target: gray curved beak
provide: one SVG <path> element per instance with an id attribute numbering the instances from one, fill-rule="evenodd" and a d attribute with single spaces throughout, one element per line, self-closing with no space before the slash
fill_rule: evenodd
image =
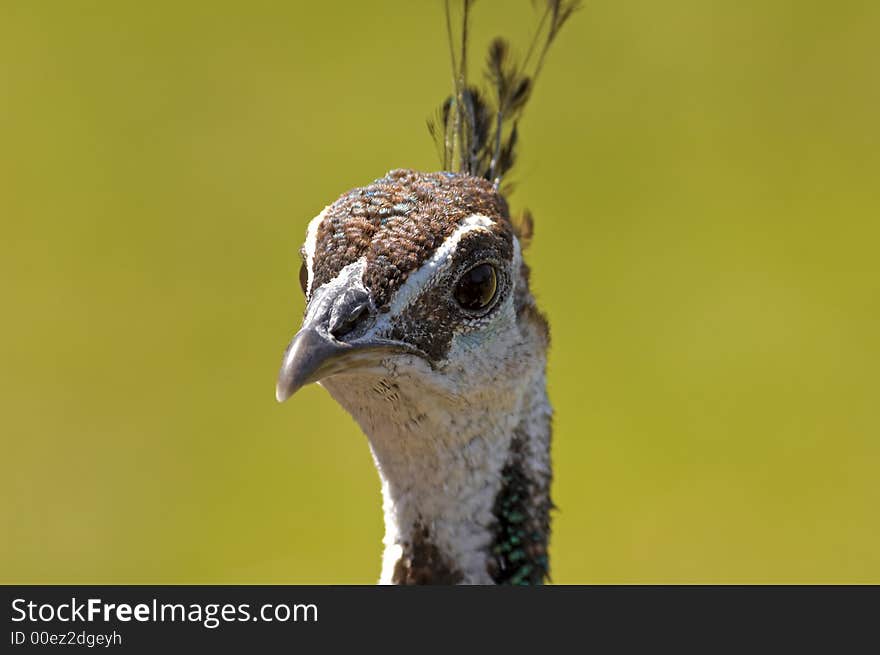
<path id="1" fill-rule="evenodd" d="M 395 354 L 411 354 L 427 359 L 425 354 L 408 344 L 365 334 L 370 324 L 369 296 L 357 279 L 342 287 L 325 286 L 316 291 L 309 303 L 302 327 L 289 344 L 284 354 L 276 386 L 276 397 L 279 402 L 284 402 L 304 385 L 322 380 L 334 374 L 356 371 L 381 373 L 380 362 Z"/>
<path id="2" fill-rule="evenodd" d="M 295 336 L 285 351 L 276 387 L 276 399 L 282 403 L 307 384 L 320 381 L 337 373 L 367 370 L 378 367 L 383 360 L 396 354 L 408 354 L 427 359 L 426 355 L 419 350 L 405 343 L 381 339 L 373 339 L 357 341 L 350 343 L 339 341 L 329 335 L 325 335 L 321 329 L 306 324 Z"/>
<path id="3" fill-rule="evenodd" d="M 297 333 L 285 351 L 276 387 L 276 399 L 282 403 L 303 386 L 309 383 L 318 381 L 329 374 L 336 360 L 352 350 L 352 346 L 323 335 L 314 327 L 306 326 Z"/>

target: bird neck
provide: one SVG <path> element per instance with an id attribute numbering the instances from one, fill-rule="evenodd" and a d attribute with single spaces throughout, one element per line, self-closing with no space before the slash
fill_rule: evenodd
<path id="1" fill-rule="evenodd" d="M 551 471 L 550 458 L 551 410 L 547 399 L 543 353 L 539 365 L 530 365 L 512 386 L 502 384 L 478 397 L 463 399 L 438 393 L 437 388 L 425 388 L 422 376 L 375 380 L 332 378 L 322 384 L 356 418 L 367 437 L 381 478 L 386 535 L 380 584 L 446 584 L 539 583 L 547 576 Z"/>

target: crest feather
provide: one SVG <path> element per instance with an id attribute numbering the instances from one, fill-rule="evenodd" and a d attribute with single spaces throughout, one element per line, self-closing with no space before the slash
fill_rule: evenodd
<path id="1" fill-rule="evenodd" d="M 453 93 L 444 100 L 434 118 L 428 120 L 428 128 L 437 145 L 444 170 L 456 171 L 489 180 L 498 189 L 504 176 L 515 165 L 518 136 L 517 125 L 543 67 L 547 53 L 562 27 L 581 5 L 579 0 L 544 0 L 540 20 L 525 56 L 520 62 L 512 55 L 509 42 L 500 37 L 494 39 L 489 46 L 484 77 L 488 85 L 486 91 L 468 82 L 468 56 L 469 22 L 473 0 L 461 0 L 455 3 L 458 11 L 454 21 L 450 0 L 445 0 L 445 15 L 453 77 Z"/>

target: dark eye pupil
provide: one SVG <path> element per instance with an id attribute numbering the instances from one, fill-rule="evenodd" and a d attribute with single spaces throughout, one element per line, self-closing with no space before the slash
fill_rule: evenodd
<path id="1" fill-rule="evenodd" d="M 469 310 L 477 310 L 486 307 L 494 298 L 497 285 L 495 268 L 489 264 L 481 264 L 469 270 L 458 281 L 455 291 L 455 298 L 462 307 Z"/>
<path id="2" fill-rule="evenodd" d="M 303 261 L 299 273 L 299 279 L 302 290 L 305 295 L 307 293 L 308 279 L 308 271 L 306 266 Z"/>

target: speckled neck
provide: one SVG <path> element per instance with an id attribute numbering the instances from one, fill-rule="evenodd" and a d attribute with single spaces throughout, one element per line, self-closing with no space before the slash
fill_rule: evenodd
<path id="1" fill-rule="evenodd" d="M 550 503 L 550 413 L 543 369 L 532 376 L 519 398 L 497 397 L 493 411 L 449 399 L 426 406 L 425 399 L 437 397 L 421 386 L 418 379 L 375 382 L 359 391 L 356 379 L 324 383 L 333 396 L 355 416 L 368 438 L 382 483 L 386 535 L 380 584 L 535 584 L 543 582 L 548 570 L 547 549 Z M 385 408 L 381 417 L 365 411 L 376 405 Z M 376 403 L 376 394 L 382 395 L 384 402 Z"/>

